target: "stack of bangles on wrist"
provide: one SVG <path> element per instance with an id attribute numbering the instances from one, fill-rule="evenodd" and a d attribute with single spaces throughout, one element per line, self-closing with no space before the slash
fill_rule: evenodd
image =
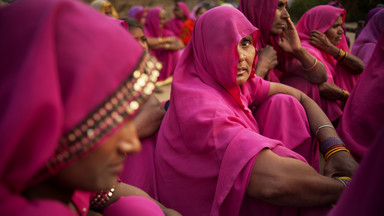
<path id="1" fill-rule="evenodd" d="M 332 137 L 330 138 L 329 138 L 322 143 L 320 147 L 320 152 L 324 155 L 324 159 L 327 160 L 334 154 L 337 152 L 341 151 L 345 151 L 349 153 L 349 151 L 346 147 L 342 140 L 338 137 Z"/>
<path id="2" fill-rule="evenodd" d="M 344 60 L 346 58 L 347 54 L 347 52 L 343 51 L 345 50 L 339 49 L 338 56 L 335 58 L 338 62 Z"/>
<path id="3" fill-rule="evenodd" d="M 345 187 L 347 187 L 351 180 L 351 178 L 346 176 L 343 176 L 339 177 L 335 177 L 333 178 L 341 182 L 344 186 Z"/>
<path id="4" fill-rule="evenodd" d="M 314 64 L 310 67 L 308 68 L 303 68 L 304 71 L 309 71 L 307 72 L 312 71 L 316 69 L 318 65 L 318 61 L 316 57 L 315 60 Z"/>
<path id="5" fill-rule="evenodd" d="M 99 192 L 91 199 L 90 204 L 90 210 L 96 211 L 101 213 L 105 207 L 106 204 L 112 196 L 114 191 L 115 191 L 115 186 L 113 186 L 110 190 L 106 191 L 101 191 Z"/>

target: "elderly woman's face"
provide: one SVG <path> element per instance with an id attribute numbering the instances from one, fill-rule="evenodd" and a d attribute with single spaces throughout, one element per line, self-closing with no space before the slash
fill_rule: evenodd
<path id="1" fill-rule="evenodd" d="M 342 16 L 339 16 L 335 22 L 325 33 L 325 34 L 330 42 L 335 46 L 339 44 L 342 37 L 342 35 L 344 32 L 342 28 L 343 21 L 342 20 Z"/>
<path id="2" fill-rule="evenodd" d="M 243 85 L 248 79 L 251 73 L 252 67 L 253 62 L 255 58 L 256 52 L 255 48 L 253 44 L 253 39 L 251 35 L 244 37 L 239 43 L 237 47 L 237 49 L 239 56 L 238 70 L 237 73 L 236 81 L 239 85 Z"/>
<path id="3" fill-rule="evenodd" d="M 281 34 L 287 27 L 287 19 L 289 18 L 289 14 L 287 10 L 288 6 L 288 0 L 279 0 L 278 3 L 278 5 L 275 13 L 275 17 L 273 23 L 271 27 L 271 34 Z"/>
<path id="4" fill-rule="evenodd" d="M 54 177 L 55 181 L 72 189 L 80 189 L 88 191 L 102 190 L 111 188 L 117 181 L 120 173 L 123 171 L 126 154 L 134 154 L 141 150 L 141 145 L 137 135 L 136 128 L 132 119 L 124 124 L 117 132 L 110 137 L 99 147 L 91 152 L 86 156 L 82 158 L 70 166 L 61 171 L 58 175 Z"/>

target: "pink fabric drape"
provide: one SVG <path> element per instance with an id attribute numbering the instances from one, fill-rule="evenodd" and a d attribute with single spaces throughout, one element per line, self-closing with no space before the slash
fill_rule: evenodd
<path id="1" fill-rule="evenodd" d="M 146 22 L 144 28 L 145 33 L 147 37 L 177 37 L 174 33 L 169 30 L 164 28 L 160 28 L 160 22 L 159 15 L 163 8 L 159 7 L 154 7 L 149 10 L 146 18 Z M 176 65 L 179 58 L 179 51 L 167 50 L 161 49 L 156 50 L 151 50 L 151 53 L 163 64 L 163 68 L 160 72 L 159 80 L 164 80 L 173 74 Z"/>
<path id="2" fill-rule="evenodd" d="M 384 89 L 383 85 L 384 77 L 384 33 L 382 33 L 379 41 L 373 53 L 372 57 L 351 94 L 345 107 L 343 116 L 337 129 L 338 134 L 341 136 L 353 155 L 358 161 L 365 157 L 366 153 L 370 147 L 372 142 L 378 134 L 378 131 L 382 126 L 384 122 L 384 115 L 383 111 L 384 107 L 384 99 L 383 95 Z"/>
<path id="3" fill-rule="evenodd" d="M 176 17 L 174 17 L 168 21 L 166 25 L 168 29 L 174 33 L 175 35 L 179 35 L 181 28 L 184 23 L 184 21 L 183 20 Z M 186 18 L 186 19 L 190 19 L 190 13 L 187 4 L 184 2 L 177 2 L 176 5 L 180 7 L 184 13 Z"/>
<path id="4" fill-rule="evenodd" d="M 384 27 L 384 8 L 382 8 L 373 16 L 360 33 L 359 36 L 354 42 L 352 49 L 352 54 L 360 58 L 363 62 L 366 67 L 368 63 L 376 46 L 377 43 L 380 36 L 383 31 Z"/>
<path id="5" fill-rule="evenodd" d="M 216 7 L 203 14 L 196 22 L 192 38 L 185 50 L 175 71 L 172 87 L 170 106 L 163 120 L 159 133 L 155 154 L 155 158 L 157 189 L 160 201 L 166 206 L 176 209 L 184 215 L 240 215 L 249 215 L 256 214 L 262 210 L 271 214 L 278 212 L 286 212 L 288 208 L 269 205 L 259 200 L 251 202 L 243 202 L 248 184 L 253 165 L 259 152 L 265 148 L 270 148 L 277 154 L 287 157 L 291 157 L 306 161 L 303 157 L 284 146 L 280 141 L 268 138 L 260 134 L 259 126 L 248 106 L 252 103 L 257 106 L 265 102 L 269 89 L 269 83 L 251 73 L 251 79 L 240 88 L 236 82 L 237 67 L 239 60 L 237 45 L 243 37 L 252 34 L 256 44 L 259 32 L 238 10 L 228 7 Z M 264 131 L 272 130 L 265 122 L 260 128 Z M 308 137 L 303 136 L 299 138 L 308 141 Z M 263 110 L 269 110 L 267 104 Z M 297 215 L 297 209 L 291 212 Z M 292 108 L 297 113 L 303 113 Z M 288 103 L 289 99 L 281 104 Z M 274 99 L 280 100 L 278 96 Z M 273 121 L 280 121 L 275 118 Z"/>
<path id="6" fill-rule="evenodd" d="M 116 92 L 135 69 L 143 54 L 142 48 L 128 32 L 89 6 L 79 1 L 61 0 L 20 0 L 0 9 L 0 29 L 8 29 L 0 35 L 1 55 L 7 57 L 0 60 L 0 111 L 0 173 L 1 177 L 0 192 L 0 211 L 2 215 L 75 215 L 64 203 L 46 199 L 29 200 L 20 194 L 38 178 L 39 170 L 48 170 L 46 175 L 54 175 L 98 147 L 116 131 L 134 112 L 121 119 L 120 123 L 112 127 L 102 128 L 100 134 L 97 133 L 99 121 L 94 121 L 96 140 L 85 148 L 81 145 L 76 145 L 76 152 L 71 151 L 66 155 L 59 154 L 70 147 L 61 142 L 65 135 L 93 115 L 96 110 Z M 64 158 L 63 162 L 48 169 L 46 164 L 54 159 L 59 160 L 60 156 Z M 82 135 L 90 129 L 84 125 L 86 131 L 76 131 L 76 136 Z M 82 140 L 82 144 L 87 141 L 89 137 Z M 106 117 L 101 113 L 100 118 Z"/>

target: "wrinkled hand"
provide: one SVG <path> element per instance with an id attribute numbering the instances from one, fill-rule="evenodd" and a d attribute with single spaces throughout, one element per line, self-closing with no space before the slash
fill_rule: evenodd
<path id="1" fill-rule="evenodd" d="M 263 67 L 268 69 L 269 70 L 274 68 L 278 63 L 277 57 L 277 53 L 273 47 L 269 45 L 267 45 L 267 46 L 259 50 L 258 57 L 258 64 Z"/>
<path id="2" fill-rule="evenodd" d="M 297 31 L 293 23 L 289 17 L 287 20 L 287 29 L 283 31 L 280 38 L 279 43 L 280 48 L 284 50 L 286 52 L 293 54 L 301 49 L 301 44 L 300 39 L 298 35 Z"/>
<path id="3" fill-rule="evenodd" d="M 359 164 L 355 161 L 351 154 L 345 151 L 339 151 L 341 152 L 337 152 L 330 157 L 326 162 L 324 170 L 324 175 L 330 177 L 342 176 L 346 176 L 351 177 L 357 168 Z"/>
<path id="4" fill-rule="evenodd" d="M 315 47 L 319 48 L 319 49 L 327 52 L 328 49 L 334 45 L 329 41 L 329 40 L 326 35 L 316 30 L 313 30 L 311 33 L 309 40 L 310 44 L 314 45 Z"/>
<path id="5" fill-rule="evenodd" d="M 264 79 L 269 70 L 273 69 L 278 63 L 277 58 L 277 54 L 275 50 L 272 46 L 268 45 L 267 46 L 259 50 L 258 57 L 257 66 L 256 64 L 255 74 L 260 77 Z"/>

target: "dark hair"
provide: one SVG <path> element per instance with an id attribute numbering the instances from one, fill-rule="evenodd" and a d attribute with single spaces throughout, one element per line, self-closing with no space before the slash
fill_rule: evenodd
<path id="1" fill-rule="evenodd" d="M 203 8 L 207 10 L 211 9 L 212 7 L 211 3 L 207 2 L 201 2 L 197 8 L 195 12 L 195 15 L 197 15 L 202 8 L 203 10 Z"/>
<path id="2" fill-rule="evenodd" d="M 131 28 L 138 28 L 143 29 L 143 26 L 136 21 L 136 19 L 128 17 L 129 18 L 121 18 L 121 20 L 125 20 L 123 21 L 127 22 L 128 26 L 128 29 L 131 30 Z"/>

